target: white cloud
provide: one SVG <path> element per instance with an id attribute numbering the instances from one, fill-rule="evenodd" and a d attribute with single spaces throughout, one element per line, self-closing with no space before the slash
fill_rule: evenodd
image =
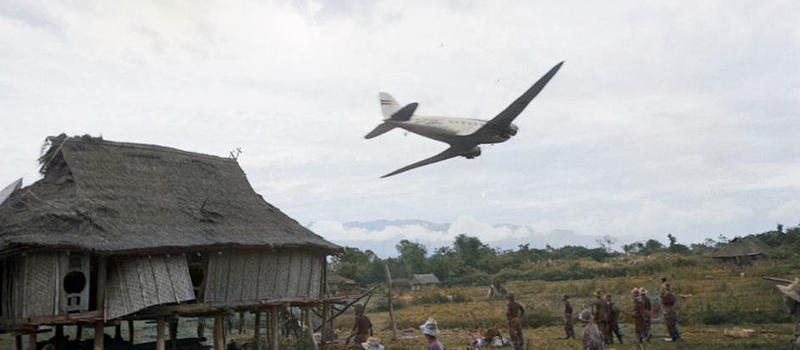
<path id="1" fill-rule="evenodd" d="M 415 218 L 449 223 L 493 237 L 521 240 L 561 228 L 589 235 L 626 235 L 645 238 L 675 233 L 681 239 L 750 233 L 771 228 L 777 219 L 790 221 L 791 206 L 781 210 L 775 203 L 789 203 L 800 195 L 796 175 L 800 169 L 800 148 L 797 143 L 800 78 L 800 32 L 796 25 L 797 4 L 789 2 L 751 3 L 745 2 L 659 3 L 638 1 L 605 3 L 355 1 L 351 2 L 293 1 L 122 2 L 38 3 L 0 1 L 0 127 L 0 182 L 8 183 L 32 169 L 43 137 L 58 133 L 102 135 L 108 139 L 161 144 L 220 156 L 242 146 L 241 163 L 255 189 L 301 222 L 341 222 L 382 218 Z M 394 131 L 368 142 L 362 138 L 379 120 L 376 91 L 392 91 L 401 102 L 420 101 L 420 113 L 492 117 L 552 65 L 564 58 L 567 64 L 517 121 L 521 133 L 505 144 L 484 148 L 484 155 L 474 160 L 455 159 L 384 180 L 377 176 L 442 150 L 443 144 Z M 527 224 L 534 233 L 489 229 L 491 223 Z M 406 230 L 384 235 L 418 237 L 426 233 Z"/>

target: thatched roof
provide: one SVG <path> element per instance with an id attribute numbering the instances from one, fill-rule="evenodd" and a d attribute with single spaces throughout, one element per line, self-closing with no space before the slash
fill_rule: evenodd
<path id="1" fill-rule="evenodd" d="M 768 245 L 758 238 L 748 238 L 746 239 L 739 239 L 718 248 L 712 256 L 714 258 L 730 258 L 756 256 L 766 254 L 770 249 Z"/>
<path id="2" fill-rule="evenodd" d="M 20 246 L 59 247 L 108 253 L 137 252 L 160 250 L 173 251 L 178 248 L 257 247 L 303 247 L 330 252 L 341 248 L 307 229 L 268 203 L 252 189 L 244 173 L 235 160 L 152 145 L 113 142 L 94 138 L 63 137 L 47 138 L 53 143 L 42 159 L 43 179 L 14 193 L 0 208 L 0 251 Z"/>
<path id="3" fill-rule="evenodd" d="M 428 284 L 436 284 L 440 283 L 439 279 L 433 274 L 414 274 L 412 279 L 411 282 L 413 284 L 419 284 L 423 285 Z"/>

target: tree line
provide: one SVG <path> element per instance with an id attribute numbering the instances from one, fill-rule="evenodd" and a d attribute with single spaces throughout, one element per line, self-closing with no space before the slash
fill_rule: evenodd
<path id="1" fill-rule="evenodd" d="M 649 255 L 659 253 L 682 255 L 705 255 L 726 244 L 734 244 L 745 239 L 757 239 L 774 249 L 774 257 L 787 257 L 800 249 L 800 227 L 794 227 L 784 231 L 783 225 L 778 225 L 776 230 L 729 239 L 721 234 L 717 239 L 709 238 L 702 242 L 686 245 L 679 243 L 674 235 L 667 234 L 667 245 L 654 239 L 621 245 L 621 251 L 614 249 L 615 240 L 611 237 L 607 236 L 597 240 L 599 247 L 589 248 L 583 246 L 571 245 L 555 248 L 548 245 L 542 249 L 531 247 L 529 243 L 521 244 L 515 249 L 499 249 L 482 242 L 479 238 L 462 234 L 455 237 L 452 245 L 437 248 L 430 252 L 426 246 L 421 243 L 402 239 L 396 246 L 398 257 L 380 258 L 372 251 L 349 247 L 331 259 L 330 270 L 361 285 L 385 282 L 386 276 L 384 266 L 388 266 L 394 278 L 411 278 L 414 274 L 433 273 L 444 283 L 450 285 L 466 285 L 483 284 L 494 280 L 496 275 L 505 268 L 540 262 L 549 262 L 563 260 L 590 259 L 600 262 L 607 259 L 625 256 Z"/>

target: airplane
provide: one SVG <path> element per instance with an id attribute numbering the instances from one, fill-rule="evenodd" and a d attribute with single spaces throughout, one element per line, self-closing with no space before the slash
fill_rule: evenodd
<path id="1" fill-rule="evenodd" d="M 390 94 L 383 92 L 379 93 L 379 97 L 384 121 L 364 137 L 370 139 L 385 133 L 395 128 L 401 128 L 416 134 L 449 144 L 449 148 L 436 155 L 396 170 L 381 177 L 385 178 L 419 167 L 442 161 L 459 156 L 472 159 L 481 155 L 480 144 L 492 144 L 504 142 L 518 133 L 518 128 L 512 122 L 527 106 L 537 95 L 562 66 L 565 61 L 561 61 L 552 68 L 525 92 L 495 117 L 488 121 L 478 119 L 414 115 L 419 103 L 411 103 L 401 108 Z"/>

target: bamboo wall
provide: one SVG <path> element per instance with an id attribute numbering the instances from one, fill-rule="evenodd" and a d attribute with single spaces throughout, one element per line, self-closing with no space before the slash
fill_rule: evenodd
<path id="1" fill-rule="evenodd" d="M 250 250 L 228 251 L 211 255 L 209 259 L 204 298 L 206 302 L 231 302 L 264 301 L 279 299 L 295 299 L 316 300 L 321 298 L 325 255 L 303 250 L 291 250 L 285 249 L 280 251 L 268 250 Z"/>

